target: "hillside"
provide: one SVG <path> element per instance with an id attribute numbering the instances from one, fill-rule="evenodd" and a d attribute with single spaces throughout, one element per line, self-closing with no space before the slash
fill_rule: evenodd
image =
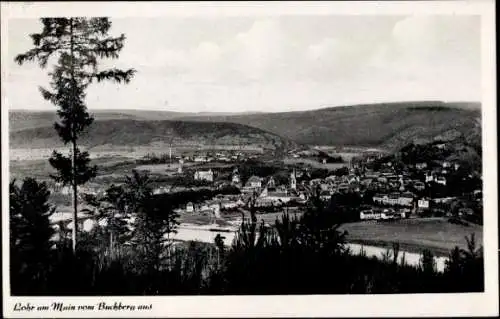
<path id="1" fill-rule="evenodd" d="M 122 110 L 118 109 L 116 110 L 89 110 L 96 120 L 123 120 L 121 119 L 154 121 L 167 120 L 173 120 L 183 118 L 202 116 L 227 116 L 246 113 L 211 113 L 204 112 L 196 113 L 146 110 Z M 32 128 L 37 128 L 49 126 L 52 126 L 58 117 L 55 111 L 40 111 L 18 110 L 11 110 L 9 113 L 9 130 L 12 132 Z M 254 113 L 247 113 L 248 114 L 256 114 Z"/>
<path id="2" fill-rule="evenodd" d="M 230 123 L 179 121 L 148 121 L 128 119 L 112 120 L 98 120 L 90 127 L 88 132 L 81 139 L 82 146 L 93 147 L 102 145 L 123 146 L 167 145 L 171 142 L 177 145 L 252 145 L 269 148 L 281 148 L 293 142 L 274 134 L 255 128 L 240 124 Z M 10 148 L 49 148 L 62 146 L 58 136 L 52 126 L 45 126 L 10 131 Z"/>
<path id="3" fill-rule="evenodd" d="M 291 139 L 299 143 L 319 145 L 345 145 L 378 147 L 394 149 L 413 141 L 424 142 L 436 138 L 453 139 L 460 135 L 468 135 L 476 126 L 476 122 L 480 115 L 480 103 L 446 103 L 437 101 L 435 102 L 409 102 L 377 104 L 347 106 L 326 108 L 312 111 L 274 113 L 237 116 L 209 116 L 187 117 L 181 118 L 200 121 L 219 121 L 239 123 L 256 127 Z"/>
<path id="4" fill-rule="evenodd" d="M 52 111 L 38 111 L 17 110 L 13 111 L 9 111 L 9 130 L 12 132 L 27 129 L 49 127 L 58 119 L 56 112 Z M 123 110 L 115 110 L 111 111 L 107 110 L 100 110 L 92 112 L 96 120 L 139 120 L 171 120 L 176 118 L 189 116 L 189 113 L 164 112 L 156 111 Z"/>
<path id="5" fill-rule="evenodd" d="M 448 103 L 437 101 L 407 102 L 330 107 L 316 110 L 296 112 L 234 114 L 226 113 L 187 113 L 164 111 L 118 110 L 109 111 L 103 110 L 93 112 L 97 122 L 113 120 L 149 121 L 172 120 L 194 122 L 236 123 L 254 127 L 286 138 L 302 144 L 344 146 L 342 145 L 396 149 L 411 142 L 426 142 L 435 138 L 454 139 L 459 136 L 470 136 L 474 131 L 474 140 L 480 143 L 480 125 L 478 136 L 477 128 L 481 107 L 479 103 L 460 102 Z M 28 129 L 51 127 L 58 116 L 53 112 L 10 111 L 9 116 L 10 132 Z M 148 129 L 136 139 L 147 139 L 146 132 L 153 134 L 150 138 L 156 138 L 155 129 Z"/>

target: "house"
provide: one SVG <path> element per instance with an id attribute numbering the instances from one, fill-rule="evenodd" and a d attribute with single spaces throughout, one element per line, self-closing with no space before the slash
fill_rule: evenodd
<path id="1" fill-rule="evenodd" d="M 388 201 L 388 196 L 385 194 L 375 194 L 372 199 L 374 203 L 381 204 L 383 204 Z"/>
<path id="2" fill-rule="evenodd" d="M 320 194 L 320 199 L 323 201 L 328 201 L 330 200 L 332 195 L 331 194 L 329 191 L 321 191 Z"/>
<path id="3" fill-rule="evenodd" d="M 431 182 L 435 180 L 435 175 L 431 173 L 427 173 L 425 176 L 425 182 L 427 183 Z"/>
<path id="4" fill-rule="evenodd" d="M 420 163 L 416 163 L 416 166 L 415 167 L 420 170 L 423 169 L 427 168 L 427 164 L 426 162 L 422 162 Z"/>
<path id="5" fill-rule="evenodd" d="M 192 202 L 188 202 L 186 205 L 186 212 L 189 213 L 193 213 L 194 211 L 194 206 Z"/>
<path id="6" fill-rule="evenodd" d="M 265 188 L 259 197 L 264 198 L 273 202 L 274 203 L 279 203 L 277 202 L 283 203 L 287 203 L 291 200 L 295 198 L 294 196 L 286 191 L 277 190 L 275 189 L 271 189 Z"/>
<path id="7" fill-rule="evenodd" d="M 205 180 L 211 182 L 213 182 L 213 176 L 214 178 L 213 172 L 210 168 L 208 171 L 196 171 L 194 175 L 194 179 L 197 180 Z"/>
<path id="8" fill-rule="evenodd" d="M 400 201 L 400 194 L 396 193 L 392 193 L 388 195 L 386 194 L 376 194 L 373 198 L 373 202 L 379 204 L 386 205 L 390 205 L 394 206 L 395 205 L 399 205 Z"/>
<path id="9" fill-rule="evenodd" d="M 388 198 L 385 204 L 392 205 L 397 205 L 399 204 L 399 200 L 400 198 L 399 194 L 395 193 L 392 193 L 388 195 Z"/>
<path id="10" fill-rule="evenodd" d="M 425 185 L 424 183 L 420 181 L 416 181 L 415 183 L 414 181 L 413 187 L 417 190 L 421 191 L 425 189 Z"/>
<path id="11" fill-rule="evenodd" d="M 393 219 L 397 217 L 395 213 L 394 209 L 384 209 L 381 213 L 381 219 L 387 220 L 388 219 Z"/>
<path id="12" fill-rule="evenodd" d="M 360 212 L 360 220 L 377 220 L 381 218 L 381 214 L 382 213 L 371 210 L 365 210 Z"/>
<path id="13" fill-rule="evenodd" d="M 170 191 L 170 187 L 161 186 L 153 190 L 153 194 L 161 194 L 168 193 Z"/>
<path id="14" fill-rule="evenodd" d="M 194 162 L 200 163 L 207 162 L 208 160 L 206 156 L 197 156 L 195 157 L 194 158 Z"/>
<path id="15" fill-rule="evenodd" d="M 247 181 L 245 186 L 247 187 L 254 188 L 261 188 L 262 186 L 262 178 L 259 177 L 254 175 L 255 176 L 251 176 Z"/>
<path id="16" fill-rule="evenodd" d="M 339 192 L 348 192 L 349 190 L 349 185 L 345 183 L 341 183 L 343 184 L 339 184 L 338 188 L 337 188 Z"/>
<path id="17" fill-rule="evenodd" d="M 417 209 L 420 210 L 428 210 L 430 207 L 430 201 L 426 198 L 422 198 L 417 201 Z"/>
<path id="18" fill-rule="evenodd" d="M 271 207 L 275 206 L 275 201 L 272 199 L 270 198 L 260 197 L 256 199 L 255 204 L 256 207 Z"/>
<path id="19" fill-rule="evenodd" d="M 473 209 L 469 208 L 460 208 L 458 211 L 458 215 L 461 216 L 467 215 L 469 216 L 474 215 L 474 213 Z"/>
<path id="20" fill-rule="evenodd" d="M 444 186 L 446 186 L 446 178 L 442 176 L 439 176 L 435 181 L 435 182 Z"/>
<path id="21" fill-rule="evenodd" d="M 413 201 L 414 199 L 414 195 L 411 193 L 407 192 L 400 195 L 399 196 L 398 201 L 398 205 L 405 206 L 412 206 Z"/>
<path id="22" fill-rule="evenodd" d="M 234 209 L 238 207 L 239 205 L 238 201 L 230 200 L 221 200 L 220 203 L 220 208 L 223 209 Z"/>

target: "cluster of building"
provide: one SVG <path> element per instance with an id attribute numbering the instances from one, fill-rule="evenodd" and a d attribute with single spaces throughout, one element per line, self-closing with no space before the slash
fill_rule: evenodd
<path id="1" fill-rule="evenodd" d="M 303 205 L 317 189 L 321 199 L 328 202 L 334 194 L 358 193 L 370 204 L 359 212 L 359 219 L 388 219 L 405 217 L 412 213 L 428 211 L 434 203 L 446 202 L 453 199 L 432 198 L 429 194 L 424 195 L 424 191 L 433 183 L 447 186 L 447 174 L 460 168 L 459 164 L 447 161 L 422 162 L 396 169 L 391 162 L 385 162 L 379 170 L 368 169 L 370 163 L 380 158 L 379 153 L 351 163 L 342 174 L 336 171 L 323 178 L 312 178 L 308 168 L 295 166 L 289 170 L 286 182 L 277 183 L 273 176 L 251 176 L 244 181 L 237 168 L 232 171 L 228 179 L 215 181 L 217 172 L 212 169 L 199 169 L 193 172 L 193 180 L 210 182 L 213 189 L 221 185 L 233 185 L 241 191 L 241 195 L 219 195 L 209 200 L 199 203 L 188 203 L 177 211 L 181 213 L 206 215 L 221 218 L 221 212 L 248 209 L 251 197 L 256 208 L 268 208 L 297 207 Z M 231 162 L 257 156 L 237 151 L 222 151 L 214 153 L 198 153 L 176 157 L 179 161 L 179 173 L 182 172 L 183 163 L 189 161 L 200 163 L 215 161 L 224 161 Z M 160 186 L 153 190 L 155 194 L 177 191 L 170 186 Z M 99 188 L 88 184 L 80 191 L 98 195 Z M 293 156 L 308 156 L 312 154 L 310 150 L 296 150 L 288 153 Z M 71 189 L 56 184 L 55 189 L 64 194 L 71 194 Z"/>
<path id="2" fill-rule="evenodd" d="M 302 185 L 297 185 L 297 179 L 295 171 L 291 172 L 287 185 L 278 185 L 272 176 L 268 177 L 250 176 L 243 185 L 237 169 L 234 169 L 231 175 L 231 179 L 230 183 L 240 189 L 241 195 L 236 195 L 216 196 L 216 197 L 198 204 L 188 203 L 184 208 L 178 211 L 193 214 L 211 215 L 215 217 L 220 217 L 220 212 L 226 210 L 233 211 L 242 208 L 249 208 L 250 204 L 250 198 L 254 199 L 253 205 L 260 208 L 267 207 L 281 207 L 295 204 L 299 205 L 305 203 L 308 196 L 307 191 Z M 195 172 L 195 179 L 213 180 L 213 170 L 207 171 L 199 171 Z"/>
<path id="3" fill-rule="evenodd" d="M 243 197 L 239 196 L 231 195 L 218 195 L 212 199 L 205 201 L 201 203 L 196 203 L 188 202 L 183 210 L 182 207 L 176 211 L 180 213 L 197 214 L 207 216 L 212 216 L 216 218 L 221 218 L 221 211 L 232 211 L 245 207 L 246 203 Z"/>
<path id="4" fill-rule="evenodd" d="M 446 174 L 459 168 L 459 164 L 443 161 L 438 163 L 432 162 L 432 169 L 428 163 L 418 163 L 412 167 L 419 174 L 411 173 L 407 170 L 397 171 L 390 162 L 385 163 L 382 168 L 376 171 L 360 167 L 374 159 L 370 157 L 363 162 L 356 162 L 347 169 L 347 174 L 331 174 L 323 178 L 310 178 L 308 168 L 294 168 L 290 173 L 287 184 L 278 186 L 273 176 L 251 176 L 243 183 L 237 168 L 234 169 L 227 183 L 238 187 L 243 194 L 236 198 L 228 199 L 227 204 L 212 200 L 198 205 L 188 204 L 184 211 L 190 213 L 200 212 L 204 214 L 210 212 L 216 216 L 220 216 L 220 211 L 224 209 L 235 209 L 245 207 L 248 203 L 249 196 L 256 196 L 255 207 L 278 207 L 298 205 L 304 204 L 314 191 L 319 190 L 321 199 L 328 202 L 334 194 L 358 193 L 363 196 L 369 189 L 373 208 L 360 212 L 360 219 L 384 219 L 388 216 L 406 216 L 410 211 L 419 212 L 429 210 L 434 199 L 424 197 L 420 194 L 433 182 L 439 184 L 446 185 Z M 214 181 L 214 173 L 212 169 L 194 171 L 194 180 Z M 296 153 L 302 155 L 304 151 Z M 296 182 L 299 177 L 301 182 Z"/>
<path id="5" fill-rule="evenodd" d="M 202 163 L 217 162 L 232 162 L 243 161 L 249 159 L 257 158 L 259 153 L 262 151 L 253 151 L 255 152 L 247 151 L 243 152 L 234 150 L 220 150 L 216 152 L 209 152 L 205 151 L 201 152 L 186 153 L 181 156 L 178 156 L 175 158 L 184 160 L 186 162 Z"/>

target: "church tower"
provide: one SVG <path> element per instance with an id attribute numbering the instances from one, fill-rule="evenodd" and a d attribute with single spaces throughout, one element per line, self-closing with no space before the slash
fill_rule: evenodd
<path id="1" fill-rule="evenodd" d="M 399 190 L 401 191 L 405 191 L 405 188 L 403 178 L 401 174 L 399 181 L 400 186 Z"/>
<path id="2" fill-rule="evenodd" d="M 290 188 L 295 190 L 297 186 L 296 175 L 295 170 L 295 168 L 291 174 L 290 179 Z"/>
<path id="3" fill-rule="evenodd" d="M 182 174 L 183 170 L 183 161 L 181 158 L 179 161 L 178 172 L 178 174 Z"/>

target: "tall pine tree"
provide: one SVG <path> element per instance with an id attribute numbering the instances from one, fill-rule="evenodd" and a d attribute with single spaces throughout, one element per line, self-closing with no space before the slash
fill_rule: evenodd
<path id="1" fill-rule="evenodd" d="M 12 289 L 15 294 L 30 292 L 40 292 L 44 290 L 46 285 L 47 275 L 50 271 L 52 248 L 53 243 L 52 238 L 54 231 L 50 224 L 50 217 L 54 212 L 54 208 L 49 205 L 48 200 L 50 193 L 45 182 L 39 182 L 32 178 L 26 178 L 23 182 L 21 186 L 16 185 L 15 181 L 10 182 L 10 228 L 11 230 L 10 237 L 11 275 Z"/>
<path id="2" fill-rule="evenodd" d="M 54 127 L 64 144 L 70 146 L 70 155 L 64 155 L 54 150 L 49 162 L 57 170 L 57 174 L 53 176 L 55 180 L 71 187 L 73 195 L 73 248 L 75 252 L 78 232 L 78 186 L 84 184 L 96 175 L 96 167 L 90 165 L 90 160 L 88 152 L 79 150 L 79 139 L 84 131 L 93 123 L 93 118 L 87 111 L 85 103 L 85 92 L 89 85 L 97 81 L 111 80 L 120 83 L 128 83 L 134 75 L 135 69 L 121 70 L 115 68 L 102 70 L 98 68 L 99 60 L 108 58 L 116 59 L 124 46 L 125 34 L 118 37 L 112 37 L 108 35 L 111 25 L 109 18 L 91 18 L 74 17 L 70 18 L 41 18 L 43 26 L 41 33 L 30 34 L 34 47 L 25 53 L 16 56 L 15 61 L 21 65 L 26 62 L 37 61 L 42 69 L 49 64 L 50 58 L 58 58 L 49 75 L 52 80 L 50 84 L 51 90 L 40 87 L 43 98 L 49 101 L 58 107 L 59 122 L 55 123 Z"/>

